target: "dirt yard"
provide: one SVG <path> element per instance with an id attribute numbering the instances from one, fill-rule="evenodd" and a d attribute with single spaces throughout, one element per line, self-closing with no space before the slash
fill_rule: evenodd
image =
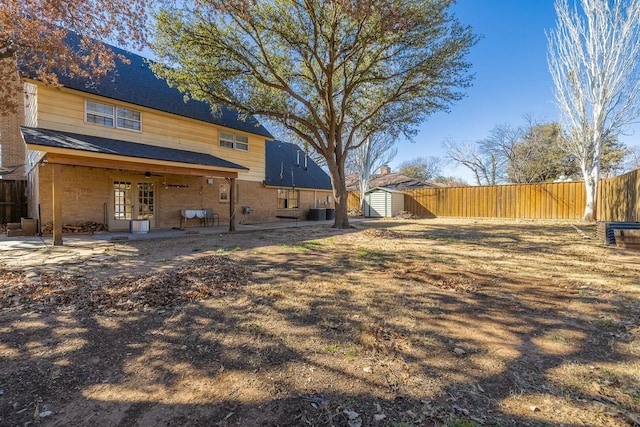
<path id="1" fill-rule="evenodd" d="M 585 238 L 567 223 L 432 219 L 363 222 L 347 232 L 321 226 L 159 240 L 102 243 L 91 250 L 67 247 L 0 254 L 0 425 L 7 426 L 456 426 L 627 426 L 640 425 L 640 253 L 608 247 L 594 239 L 595 226 L 578 225 L 591 239 Z"/>

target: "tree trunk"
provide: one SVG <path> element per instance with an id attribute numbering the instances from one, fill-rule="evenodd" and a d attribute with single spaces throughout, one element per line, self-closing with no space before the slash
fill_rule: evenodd
<path id="1" fill-rule="evenodd" d="M 345 229 L 351 228 L 349 222 L 347 201 L 348 197 L 344 180 L 340 183 L 334 183 L 333 188 L 333 192 L 335 200 L 335 219 L 332 228 Z"/>
<path id="2" fill-rule="evenodd" d="M 595 210 L 596 206 L 597 192 L 599 169 L 599 161 L 595 164 L 590 166 L 586 166 L 582 168 L 584 178 L 586 194 L 586 202 L 585 209 L 582 221 L 587 222 L 591 222 L 595 220 Z"/>
<path id="3" fill-rule="evenodd" d="M 327 161 L 327 166 L 329 170 L 333 188 L 333 193 L 335 201 L 335 218 L 332 228 L 345 229 L 351 228 L 349 223 L 347 198 L 346 184 L 345 179 L 344 164 L 340 168 L 336 162 L 331 162 Z"/>

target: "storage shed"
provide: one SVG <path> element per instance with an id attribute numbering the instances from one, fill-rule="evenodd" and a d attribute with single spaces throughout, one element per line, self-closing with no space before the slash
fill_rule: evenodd
<path id="1" fill-rule="evenodd" d="M 392 217 L 404 210 L 404 193 L 400 191 L 388 188 L 380 187 L 376 187 L 365 193 L 365 198 L 363 208 L 365 217 Z"/>

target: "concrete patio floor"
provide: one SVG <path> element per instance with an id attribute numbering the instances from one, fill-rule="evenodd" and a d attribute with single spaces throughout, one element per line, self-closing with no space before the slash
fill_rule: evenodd
<path id="1" fill-rule="evenodd" d="M 229 233 L 227 223 L 222 225 L 205 227 L 199 226 L 176 229 L 153 229 L 146 233 L 110 232 L 102 232 L 93 234 L 83 233 L 63 235 L 63 245 L 73 247 L 91 247 L 100 243 L 133 240 L 172 238 L 194 235 L 218 234 Z M 26 237 L 22 236 L 12 237 L 0 234 L 0 251 L 23 250 L 51 247 L 53 243 L 52 236 L 42 236 Z M 255 224 L 236 224 L 236 233 L 283 228 L 318 226 L 333 224 L 333 220 L 318 221 L 297 221 L 288 220 L 276 222 Z M 351 223 L 361 222 L 365 218 L 350 218 Z"/>

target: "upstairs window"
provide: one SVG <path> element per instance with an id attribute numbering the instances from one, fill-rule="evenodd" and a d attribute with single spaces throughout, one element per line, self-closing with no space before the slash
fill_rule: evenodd
<path id="1" fill-rule="evenodd" d="M 91 123 L 103 126 L 139 131 L 141 130 L 141 113 L 138 111 L 115 106 L 90 100 L 86 100 L 86 114 L 85 118 L 87 123 Z"/>
<path id="2" fill-rule="evenodd" d="M 106 126 L 113 127 L 114 123 L 113 117 L 114 113 L 114 107 L 110 105 L 98 103 L 97 102 L 86 100 L 86 122 Z"/>
<path id="3" fill-rule="evenodd" d="M 248 151 L 248 137 L 227 132 L 219 132 L 219 143 L 220 147 L 226 148 L 230 148 L 243 151 Z"/>

